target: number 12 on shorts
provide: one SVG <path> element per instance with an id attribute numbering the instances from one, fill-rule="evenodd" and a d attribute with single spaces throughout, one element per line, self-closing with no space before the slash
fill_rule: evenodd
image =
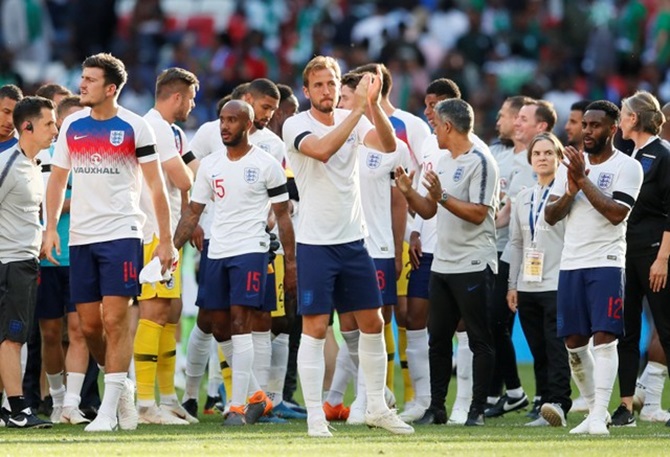
<path id="1" fill-rule="evenodd" d="M 617 320 L 621 319 L 621 312 L 623 305 L 622 298 L 618 298 L 610 297 L 608 307 L 608 318 L 618 319 Z"/>

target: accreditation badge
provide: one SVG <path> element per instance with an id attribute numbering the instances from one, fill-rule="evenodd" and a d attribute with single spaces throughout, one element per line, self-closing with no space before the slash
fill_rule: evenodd
<path id="1" fill-rule="evenodd" d="M 543 267 L 544 255 L 544 251 L 536 248 L 524 248 L 523 275 L 523 280 L 526 282 L 541 282 L 542 280 Z"/>

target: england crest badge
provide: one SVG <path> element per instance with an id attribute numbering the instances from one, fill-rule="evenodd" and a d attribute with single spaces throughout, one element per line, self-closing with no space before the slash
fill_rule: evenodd
<path id="1" fill-rule="evenodd" d="M 375 169 L 379 167 L 380 166 L 382 161 L 382 157 L 380 153 L 370 152 L 369 151 L 366 159 L 366 163 L 367 167 L 371 169 Z"/>
<path id="2" fill-rule="evenodd" d="M 464 168 L 463 166 L 459 166 L 455 171 L 453 177 L 454 182 L 457 182 L 461 180 L 464 174 Z"/>
<path id="3" fill-rule="evenodd" d="M 114 146 L 118 146 L 122 144 L 124 139 L 124 136 L 125 132 L 121 130 L 112 130 L 110 133 L 110 138 L 109 136 L 110 143 Z"/>
<path id="4" fill-rule="evenodd" d="M 606 173 L 604 172 L 599 175 L 597 182 L 598 187 L 603 190 L 607 189 L 612 185 L 614 177 L 614 173 Z"/>
<path id="5" fill-rule="evenodd" d="M 258 181 L 259 177 L 260 171 L 258 168 L 252 167 L 246 167 L 244 170 L 244 178 L 247 183 L 252 184 Z"/>

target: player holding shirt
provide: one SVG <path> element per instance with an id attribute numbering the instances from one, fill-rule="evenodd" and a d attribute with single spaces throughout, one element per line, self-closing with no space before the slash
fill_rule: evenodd
<path id="1" fill-rule="evenodd" d="M 142 293 L 138 298 L 140 316 L 134 343 L 134 359 L 137 384 L 139 422 L 175 425 L 186 425 L 198 420 L 187 413 L 178 402 L 175 391 L 174 380 L 176 353 L 176 342 L 175 335 L 181 311 L 181 270 L 180 261 L 168 283 L 142 284 Z M 182 197 L 187 198 L 193 179 L 193 174 L 187 166 L 183 157 L 186 141 L 185 133 L 173 122 L 185 122 L 194 105 L 194 99 L 200 83 L 195 75 L 181 68 L 170 68 L 159 74 L 156 83 L 156 105 L 143 117 L 155 132 L 157 140 L 157 151 L 165 178 L 171 212 L 171 224 L 175 229 L 181 213 Z M 159 241 L 156 217 L 151 202 L 151 195 L 145 183 L 140 200 L 140 207 L 147 218 L 143 228 L 144 240 L 144 265 L 148 264 Z M 156 381 L 160 392 L 161 406 L 157 406 L 154 400 Z"/>
<path id="2" fill-rule="evenodd" d="M 205 277 L 206 295 L 201 308 L 207 310 L 212 321 L 212 330 L 233 370 L 232 403 L 224 424 L 237 425 L 255 422 L 268 406 L 253 384 L 252 370 L 254 355 L 251 327 L 253 309 L 259 309 L 265 298 L 265 287 L 268 258 L 269 236 L 265 230 L 267 215 L 271 207 L 276 216 L 280 235 L 286 250 L 285 289 L 293 293 L 295 285 L 294 237 L 288 209 L 288 195 L 285 175 L 279 163 L 261 149 L 250 144 L 248 138 L 253 119 L 253 109 L 245 102 L 234 100 L 223 106 L 221 113 L 221 137 L 226 147 L 206 157 L 199 168 L 191 202 L 181 219 L 175 235 L 175 243 L 179 248 L 189 239 L 207 202 L 214 199 L 214 218 L 208 255 L 209 261 Z M 250 389 L 256 391 L 245 409 L 246 398 Z"/>
<path id="3" fill-rule="evenodd" d="M 340 90 L 340 67 L 331 57 L 317 56 L 310 61 L 303 72 L 303 92 L 310 101 L 311 108 L 288 119 L 284 124 L 283 133 L 301 199 L 301 213 L 297 229 L 299 276 L 298 306 L 303 318 L 303 330 L 298 356 L 298 368 L 308 414 L 308 435 L 314 437 L 332 437 L 322 407 L 321 392 L 325 372 L 324 347 L 329 318 L 334 307 L 341 313 L 353 313 L 360 332 L 358 352 L 366 383 L 367 399 L 366 423 L 371 426 L 382 427 L 394 433 L 406 434 L 415 431 L 389 410 L 384 400 L 386 372 L 386 354 L 383 335 L 383 320 L 380 313 L 381 301 L 373 262 L 363 245 L 366 233 L 361 204 L 357 148 L 359 142 L 385 153 L 396 150 L 396 142 L 390 122 L 379 106 L 381 75 L 378 69 L 376 77 L 366 73 L 355 91 L 355 109 L 351 111 L 335 109 Z M 363 117 L 366 107 L 370 108 L 374 126 Z"/>
<path id="4" fill-rule="evenodd" d="M 566 218 L 566 225 L 559 277 L 557 303 L 557 335 L 564 338 L 568 351 L 572 377 L 589 406 L 589 416 L 569 433 L 608 435 L 607 410 L 618 367 L 617 339 L 623 332 L 623 298 L 626 246 L 625 235 L 628 215 L 637 198 L 644 177 L 640 163 L 615 149 L 612 144 L 619 120 L 619 109 L 609 101 L 595 101 L 587 107 L 583 121 L 584 155 L 571 146 L 567 146 L 565 167 L 560 167 L 545 210 L 545 220 L 551 225 Z M 593 356 L 589 351 L 588 342 L 592 335 L 594 339 Z"/>
<path id="5" fill-rule="evenodd" d="M 120 427 L 124 429 L 136 429 L 138 417 L 134 404 L 134 386 L 127 376 L 132 353 L 128 308 L 132 298 L 139 294 L 138 271 L 142 262 L 142 228 L 144 216 L 138 208 L 142 174 L 150 189 L 158 223 L 160 241 L 155 251 L 164 271 L 171 267 L 174 258 L 170 224 L 170 210 L 155 148 L 155 138 L 152 130 L 142 118 L 118 105 L 117 98 L 128 76 L 121 61 L 109 54 L 101 53 L 89 57 L 82 63 L 81 104 L 91 107 L 67 117 L 56 145 L 47 193 L 47 223 L 43 250 L 49 260 L 56 263 L 51 251 L 61 249 L 57 229 L 69 173 L 73 173 L 73 191 L 71 205 L 70 247 L 71 267 L 71 298 L 76 304 L 83 332 L 90 350 L 96 360 L 105 370 L 105 390 L 98 416 L 84 431 L 113 431 Z"/>

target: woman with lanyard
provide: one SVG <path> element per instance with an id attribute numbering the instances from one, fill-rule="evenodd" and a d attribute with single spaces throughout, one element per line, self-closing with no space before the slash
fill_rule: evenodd
<path id="1" fill-rule="evenodd" d="M 668 260 L 670 253 L 670 145 L 658 136 L 665 119 L 657 99 L 648 92 L 640 91 L 622 101 L 621 120 L 620 126 L 623 138 L 631 140 L 636 144 L 632 156 L 641 163 L 644 173 L 644 179 L 638 198 L 629 216 L 626 235 L 627 248 L 625 269 L 626 277 L 624 311 L 625 336 L 621 337 L 618 345 L 620 394 L 622 403 L 612 415 L 612 426 L 635 426 L 635 418 L 632 412 L 634 393 L 642 407 L 639 418 L 645 421 L 670 423 L 670 414 L 661 408 L 660 402 L 663 385 L 667 376 L 667 364 L 663 352 L 651 347 L 649 351 L 649 362 L 641 378 L 641 382 L 646 388 L 636 392 L 636 382 L 640 360 L 641 319 L 643 298 L 647 299 L 660 342 L 666 356 L 670 353 L 670 288 L 667 284 Z"/>
<path id="2" fill-rule="evenodd" d="M 541 417 L 527 424 L 531 426 L 566 426 L 565 417 L 571 406 L 570 371 L 567 352 L 563 342 L 557 335 L 556 301 L 561 253 L 563 246 L 564 222 L 551 226 L 544 221 L 544 209 L 553 184 L 556 171 L 563 156 L 563 147 L 558 139 L 551 133 L 545 132 L 534 137 L 528 148 L 528 160 L 537 176 L 537 185 L 520 191 L 512 208 L 510 226 L 510 270 L 507 301 L 512 312 L 519 311 L 520 322 L 535 361 L 534 371 L 537 377 L 544 377 L 536 383 L 546 388 L 535 394 L 541 397 L 542 405 L 540 411 Z"/>

